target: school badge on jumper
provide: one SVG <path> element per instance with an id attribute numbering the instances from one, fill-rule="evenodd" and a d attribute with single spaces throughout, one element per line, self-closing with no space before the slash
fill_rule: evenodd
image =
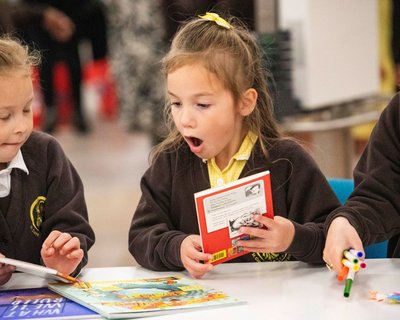
<path id="1" fill-rule="evenodd" d="M 42 196 L 38 196 L 34 201 L 31 206 L 30 209 L 30 214 L 31 224 L 30 228 L 33 234 L 38 237 L 40 234 L 40 228 L 43 222 L 44 210 L 44 206 L 46 199 L 46 197 Z"/>
<path id="2" fill-rule="evenodd" d="M 290 260 L 291 256 L 290 254 L 284 253 L 264 253 L 258 252 L 260 253 L 253 252 L 252 255 L 253 259 L 257 262 L 276 261 L 286 261 Z"/>

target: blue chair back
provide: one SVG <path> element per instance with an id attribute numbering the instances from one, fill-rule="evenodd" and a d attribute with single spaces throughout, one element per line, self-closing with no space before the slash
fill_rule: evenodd
<path id="1" fill-rule="evenodd" d="M 352 192 L 354 188 L 354 183 L 352 179 L 332 178 L 327 178 L 328 181 L 332 189 L 335 193 L 341 203 L 344 204 Z M 367 258 L 387 258 L 387 251 L 388 241 L 384 241 L 382 242 L 370 245 L 364 248 L 365 250 L 365 254 Z"/>
<path id="2" fill-rule="evenodd" d="M 331 178 L 329 178 L 328 181 L 332 189 L 335 193 L 341 204 L 344 204 L 354 189 L 354 183 L 352 179 Z"/>

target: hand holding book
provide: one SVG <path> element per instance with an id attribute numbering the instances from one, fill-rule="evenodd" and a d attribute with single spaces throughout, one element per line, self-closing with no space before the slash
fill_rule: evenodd
<path id="1" fill-rule="evenodd" d="M 49 235 L 43 243 L 41 251 L 41 255 L 44 263 L 47 267 L 53 268 L 65 274 L 69 274 L 73 272 L 77 267 L 82 260 L 84 255 L 83 251 L 80 247 L 80 241 L 77 237 L 73 237 L 68 233 L 63 233 L 54 229 Z"/>
<path id="2" fill-rule="evenodd" d="M 249 244 L 257 247 L 266 246 L 265 240 L 256 239 L 250 240 L 252 233 L 256 236 L 268 237 L 275 236 L 274 244 L 278 242 L 282 236 L 287 237 L 286 231 L 290 233 L 292 227 L 294 235 L 294 227 L 288 219 L 283 220 L 279 218 L 275 221 L 272 219 L 274 215 L 272 197 L 270 177 L 269 171 L 264 171 L 235 181 L 219 187 L 213 188 L 199 192 L 194 195 L 195 199 L 199 227 L 202 247 L 204 253 L 212 254 L 212 259 L 204 261 L 215 265 L 238 257 L 248 253 L 248 250 L 243 250 L 243 246 L 244 242 L 250 241 Z M 271 230 L 265 230 L 262 226 L 271 227 Z"/>
<path id="3" fill-rule="evenodd" d="M 207 261 L 212 259 L 212 255 L 207 253 L 202 253 L 201 243 L 201 239 L 199 235 L 190 235 L 184 239 L 182 243 L 180 248 L 181 258 L 183 264 L 185 268 L 193 278 L 199 278 L 203 277 L 205 273 L 209 272 L 213 267 L 211 264 L 205 264 L 200 261 Z"/>
<path id="4" fill-rule="evenodd" d="M 6 264 L 0 262 L 0 286 L 8 282 L 9 279 L 11 278 L 12 274 L 15 270 L 15 266 Z M 4 255 L 0 254 L 0 259 L 5 257 L 4 256 Z"/>
<path id="5" fill-rule="evenodd" d="M 245 227 L 241 227 L 240 232 L 250 236 L 250 240 L 238 240 L 237 245 L 242 247 L 244 251 L 253 252 L 283 252 L 287 250 L 294 238 L 295 231 L 293 223 L 288 219 L 280 216 L 276 216 L 272 219 L 257 214 L 253 219 L 262 224 L 263 228 Z"/>
<path id="6" fill-rule="evenodd" d="M 1 268 L 10 268 L 10 270 L 23 272 L 31 274 L 45 278 L 56 280 L 66 283 L 70 283 L 79 282 L 79 280 L 73 277 L 54 269 L 39 265 L 19 260 L 8 258 L 1 256 L 0 259 L 0 264 Z M 11 277 L 12 272 L 8 275 Z M 8 278 L 3 284 L 8 281 Z"/>
<path id="7" fill-rule="evenodd" d="M 19 260 L 7 258 L 0 254 L 0 286 L 8 282 L 15 270 L 33 274 L 46 278 L 50 278 L 65 282 L 74 282 L 78 280 L 73 277 L 69 276 L 77 267 L 82 260 L 84 254 L 82 249 L 80 247 L 80 242 L 77 237 L 73 237 L 68 233 L 63 233 L 54 229 L 49 235 L 43 243 L 41 251 L 41 256 L 45 266 L 34 264 Z"/>

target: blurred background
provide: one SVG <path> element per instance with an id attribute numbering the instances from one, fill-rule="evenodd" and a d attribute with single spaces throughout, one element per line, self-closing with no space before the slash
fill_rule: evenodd
<path id="1" fill-rule="evenodd" d="M 265 63 L 272 75 L 268 80 L 274 97 L 276 116 L 287 134 L 299 139 L 316 160 L 327 177 L 350 178 L 352 170 L 381 111 L 398 88 L 400 81 L 399 0 L 233 0 L 229 1 L 171 0 L 19 0 L 1 0 L 0 5 L 0 30 L 20 36 L 32 46 L 43 53 L 43 65 L 36 72 L 34 113 L 35 129 L 48 132 L 57 138 L 80 174 L 84 183 L 90 221 L 96 233 L 96 243 L 89 253 L 89 267 L 131 265 L 135 263 L 128 251 L 128 228 L 140 196 L 140 178 L 148 166 L 148 155 L 153 145 L 160 141 L 164 132 L 162 115 L 164 91 L 159 62 L 169 45 L 171 38 L 182 21 L 207 11 L 232 14 L 241 18 L 254 32 L 266 54 Z"/>

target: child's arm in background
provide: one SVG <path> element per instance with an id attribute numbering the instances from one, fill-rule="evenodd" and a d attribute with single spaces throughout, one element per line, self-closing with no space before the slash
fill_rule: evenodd
<path id="1" fill-rule="evenodd" d="M 332 221 L 329 228 L 327 235 L 326 242 L 323 254 L 324 261 L 328 264 L 331 265 L 335 272 L 339 273 L 342 266 L 343 252 L 351 248 L 364 252 L 362 242 L 356 230 L 345 217 L 339 216 Z"/>
<path id="2" fill-rule="evenodd" d="M 84 253 L 80 246 L 80 241 L 78 237 L 73 237 L 68 233 L 61 233 L 60 231 L 54 230 L 50 234 L 44 242 L 41 251 L 41 255 L 43 262 L 46 266 L 54 269 L 68 275 L 74 271 L 78 266 L 82 260 Z"/>
<path id="3" fill-rule="evenodd" d="M 325 223 L 325 232 L 327 236 L 327 241 L 324 253 L 325 261 L 333 264 L 334 271 L 338 270 L 337 261 L 341 254 L 339 250 L 347 245 L 346 249 L 351 248 L 361 250 L 363 245 L 365 246 L 391 239 L 400 233 L 400 199 L 399 195 L 400 175 L 400 141 L 399 137 L 400 109 L 400 97 L 398 93 L 392 99 L 381 115 L 358 162 L 353 171 L 355 186 L 354 190 L 343 207 L 337 209 L 330 214 Z M 388 245 L 388 256 L 392 255 L 391 249 L 395 250 L 395 243 Z M 336 250 L 333 241 L 338 242 Z M 337 218 L 342 216 L 345 220 Z"/>

